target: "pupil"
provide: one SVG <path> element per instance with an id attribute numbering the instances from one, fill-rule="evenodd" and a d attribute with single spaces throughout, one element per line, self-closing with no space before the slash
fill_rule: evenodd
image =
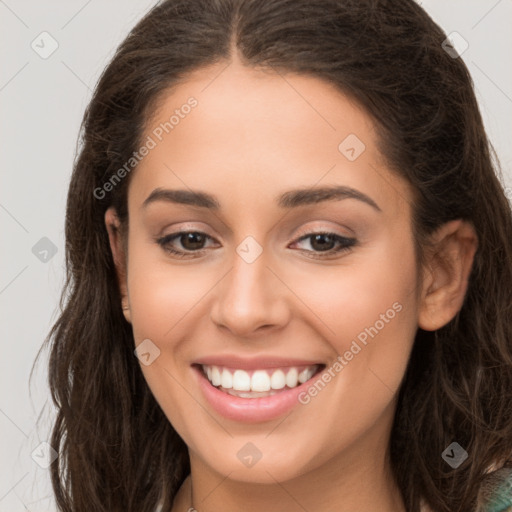
<path id="1" fill-rule="evenodd" d="M 314 235 L 313 240 L 312 246 L 314 247 L 316 243 L 323 238 L 331 239 L 330 235 L 324 234 L 316 234 L 318 235 Z M 322 249 L 320 250 L 328 250 L 328 248 L 326 249 L 326 244 L 324 243 L 320 243 L 318 248 Z M 332 239 L 330 242 L 327 242 L 327 246 L 328 245 L 333 243 Z"/>
<path id="2" fill-rule="evenodd" d="M 186 243 L 184 244 L 185 248 L 190 241 L 192 243 L 192 247 L 187 247 L 190 249 L 194 249 L 201 248 L 202 240 L 202 235 L 198 233 L 188 233 L 185 235 L 185 241 Z M 196 240 L 195 244 L 197 245 L 194 245 L 194 238 L 199 238 L 199 239 L 198 243 Z"/>

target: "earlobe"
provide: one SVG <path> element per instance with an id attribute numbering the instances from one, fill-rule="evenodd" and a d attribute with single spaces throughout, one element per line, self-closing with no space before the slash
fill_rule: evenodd
<path id="1" fill-rule="evenodd" d="M 126 256 L 124 250 L 122 237 L 120 229 L 120 222 L 114 208 L 110 206 L 105 213 L 105 223 L 109 238 L 110 246 L 116 271 L 117 279 L 122 300 L 121 307 L 126 320 L 131 323 L 130 307 L 127 286 Z"/>
<path id="2" fill-rule="evenodd" d="M 433 331 L 442 327 L 451 321 L 462 307 L 468 286 L 468 281 L 478 244 L 477 236 L 473 226 L 469 223 L 460 219 L 445 224 L 435 232 L 432 238 L 432 245 L 428 247 L 427 262 L 427 267 L 423 280 L 418 322 L 419 327 L 428 331 Z"/>
<path id="3" fill-rule="evenodd" d="M 122 302 L 122 306 L 123 314 L 127 322 L 131 323 L 130 305 L 129 305 L 127 296 L 124 296 Z"/>

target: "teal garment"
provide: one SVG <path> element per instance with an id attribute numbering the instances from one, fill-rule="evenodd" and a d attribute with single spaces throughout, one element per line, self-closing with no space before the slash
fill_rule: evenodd
<path id="1" fill-rule="evenodd" d="M 490 474 L 483 483 L 479 495 L 479 502 L 483 505 L 482 512 L 512 512 L 512 468 L 503 468 Z"/>

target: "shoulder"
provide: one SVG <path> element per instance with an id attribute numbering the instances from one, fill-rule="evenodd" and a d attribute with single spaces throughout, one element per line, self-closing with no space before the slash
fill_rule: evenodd
<path id="1" fill-rule="evenodd" d="M 480 488 L 478 498 L 480 510 L 476 512 L 512 512 L 512 468 L 504 467 L 498 470 L 493 471 L 487 475 Z"/>
<path id="2" fill-rule="evenodd" d="M 477 500 L 477 508 L 472 512 L 512 512 L 512 467 L 506 468 L 505 467 L 498 470 L 494 470 L 487 475 L 483 481 L 480 487 Z M 420 512 L 436 512 L 429 507 L 423 502 L 420 508 Z"/>

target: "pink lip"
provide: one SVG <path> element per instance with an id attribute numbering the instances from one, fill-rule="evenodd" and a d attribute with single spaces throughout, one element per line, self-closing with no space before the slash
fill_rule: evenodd
<path id="1" fill-rule="evenodd" d="M 198 365 L 211 365 L 248 370 L 271 368 L 295 367 L 309 366 L 324 363 L 317 361 L 296 359 L 267 356 L 262 356 L 250 358 L 244 358 L 234 355 L 214 355 L 204 357 L 197 360 L 192 363 Z"/>
<path id="2" fill-rule="evenodd" d="M 251 423 L 268 421 L 279 417 L 287 413 L 295 406 L 300 405 L 298 398 L 299 394 L 307 389 L 311 384 L 311 379 L 295 388 L 280 392 L 272 396 L 259 398 L 246 398 L 236 397 L 219 390 L 210 383 L 204 374 L 200 366 L 193 365 L 192 368 L 198 380 L 198 384 L 202 391 L 206 399 L 216 412 L 228 419 L 240 422 Z M 287 366 L 281 360 L 279 366 Z M 317 373 L 313 378 L 319 378 Z M 202 363 L 205 364 L 216 364 L 214 363 Z M 265 366 L 259 366 L 260 369 Z"/>

